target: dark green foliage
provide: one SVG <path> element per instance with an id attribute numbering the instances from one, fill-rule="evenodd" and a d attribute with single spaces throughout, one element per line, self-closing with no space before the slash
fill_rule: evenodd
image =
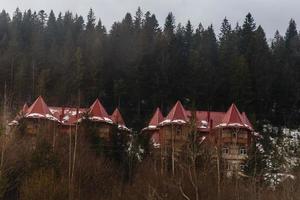
<path id="1" fill-rule="evenodd" d="M 86 108 L 97 97 L 101 98 L 109 113 L 117 106 L 121 108 L 129 126 L 138 129 L 142 128 L 156 106 L 160 106 L 165 113 L 178 98 L 188 107 L 193 100 L 197 102 L 195 108 L 225 111 L 231 103 L 235 102 L 242 111 L 247 111 L 252 121 L 263 119 L 268 119 L 277 124 L 295 125 L 299 122 L 300 92 L 300 42 L 295 21 L 291 20 L 284 38 L 277 32 L 271 44 L 268 44 L 263 28 L 255 23 L 253 16 L 249 12 L 241 26 L 237 25 L 233 27 L 225 17 L 217 38 L 212 25 L 206 28 L 200 24 L 194 29 L 190 21 L 183 25 L 177 25 L 173 14 L 169 12 L 161 29 L 154 14 L 138 9 L 133 17 L 129 12 L 120 22 L 115 22 L 108 33 L 100 20 L 96 19 L 93 9 L 88 12 L 87 19 L 69 12 L 55 14 L 52 10 L 49 14 L 43 11 L 35 12 L 28 10 L 22 13 L 18 8 L 11 17 L 3 10 L 0 15 L 0 91 L 3 91 L 3 85 L 7 84 L 10 110 L 17 112 L 24 101 L 31 102 L 39 95 L 43 95 L 49 105 L 79 105 Z M 0 103 L 4 96 L 0 95 Z"/>

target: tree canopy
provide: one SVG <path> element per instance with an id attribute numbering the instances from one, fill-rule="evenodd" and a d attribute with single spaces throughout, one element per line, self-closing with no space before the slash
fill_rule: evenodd
<path id="1" fill-rule="evenodd" d="M 112 112 L 115 107 L 120 107 L 129 125 L 135 128 L 143 127 L 156 107 L 160 106 L 165 113 L 178 98 L 188 107 L 194 105 L 199 109 L 225 111 L 232 102 L 236 103 L 241 110 L 247 111 L 252 121 L 266 119 L 277 125 L 296 125 L 300 119 L 299 111 L 300 105 L 300 42 L 295 20 L 291 19 L 284 37 L 277 31 L 272 42 L 268 43 L 263 28 L 255 23 L 254 17 L 248 12 L 243 24 L 234 26 L 225 18 L 217 37 L 212 24 L 205 28 L 200 24 L 194 28 L 190 21 L 185 24 L 176 24 L 175 17 L 172 13 L 167 14 L 164 26 L 160 27 L 154 14 L 148 12 L 144 13 L 139 7 L 133 17 L 129 12 L 120 22 L 115 22 L 108 32 L 100 20 L 96 19 L 92 8 L 88 13 L 86 22 L 83 17 L 70 12 L 55 14 L 52 10 L 49 14 L 42 10 L 38 12 L 28 10 L 21 12 L 18 8 L 11 17 L 4 9 L 0 14 L 0 90 L 3 91 L 6 84 L 11 110 L 17 111 L 24 102 L 31 102 L 39 95 L 43 95 L 49 105 L 73 105 L 88 106 L 97 97 L 101 98 L 108 110 Z M 0 95 L 1 102 L 4 95 Z"/>

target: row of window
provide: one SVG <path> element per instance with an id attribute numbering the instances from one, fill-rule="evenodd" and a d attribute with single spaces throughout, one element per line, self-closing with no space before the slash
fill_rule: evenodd
<path id="1" fill-rule="evenodd" d="M 225 165 L 225 169 L 228 170 L 237 170 L 238 168 L 239 165 L 239 170 L 244 171 L 245 169 L 245 164 L 234 165 L 232 164 L 226 163 Z"/>
<path id="2" fill-rule="evenodd" d="M 241 146 L 239 150 L 239 154 L 243 155 L 247 155 L 247 151 L 246 147 L 242 146 Z M 225 154 L 229 154 L 229 147 L 228 146 L 224 146 L 222 150 L 222 153 Z"/>
<path id="3" fill-rule="evenodd" d="M 228 131 L 227 132 L 223 132 L 223 137 L 227 137 L 238 138 L 247 138 L 247 133 L 243 132 L 240 133 Z"/>

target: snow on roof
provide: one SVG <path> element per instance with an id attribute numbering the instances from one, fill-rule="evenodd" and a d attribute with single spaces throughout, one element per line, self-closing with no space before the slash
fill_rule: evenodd
<path id="1" fill-rule="evenodd" d="M 159 108 L 156 108 L 156 110 L 154 114 L 149 123 L 149 126 L 156 126 L 161 122 L 165 119 L 164 118 Z"/>
<path id="2" fill-rule="evenodd" d="M 158 125 L 173 124 L 171 123 L 180 124 L 184 124 L 188 122 L 189 120 L 187 116 L 186 110 L 184 108 L 180 101 L 177 101 L 176 103 L 167 116 L 166 119 L 159 123 L 161 124 Z"/>
<path id="3" fill-rule="evenodd" d="M 40 118 L 47 119 L 55 121 L 60 121 L 55 117 L 53 116 L 47 105 L 41 96 L 39 96 L 36 100 L 27 110 L 26 115 L 25 113 L 25 118 Z"/>
<path id="4" fill-rule="evenodd" d="M 159 108 L 156 108 L 156 109 L 147 127 L 142 130 L 153 130 L 157 129 L 157 127 L 164 119 L 164 118 Z"/>
<path id="5" fill-rule="evenodd" d="M 32 105 L 28 108 L 27 104 L 25 104 L 20 112 L 14 120 L 9 123 L 10 125 L 14 125 L 22 118 L 39 118 L 51 120 L 56 121 L 63 125 L 74 125 L 79 122 L 81 122 L 85 114 L 88 114 L 90 120 L 95 121 L 104 122 L 112 124 L 114 122 L 110 118 L 105 109 L 102 105 L 98 99 L 96 100 L 90 108 L 62 107 L 56 107 L 52 106 L 52 107 L 47 106 L 47 105 L 41 96 L 39 96 Z M 120 124 L 123 125 L 119 128 L 125 128 L 125 124 Z M 122 119 L 124 122 L 123 118 Z"/>
<path id="6" fill-rule="evenodd" d="M 110 118 L 105 109 L 99 100 L 100 99 L 96 99 L 94 103 L 92 105 L 89 110 L 89 119 L 93 121 L 99 121 L 106 122 L 112 124 L 113 122 Z"/>
<path id="7" fill-rule="evenodd" d="M 198 129 L 203 132 L 209 132 L 212 128 L 225 127 L 241 127 L 246 128 L 252 131 L 254 130 L 252 125 L 247 117 L 246 113 L 241 114 L 233 103 L 227 112 L 205 111 L 195 111 L 196 123 Z M 162 126 L 167 125 L 173 123 L 180 124 L 184 124 L 190 121 L 192 115 L 192 111 L 185 110 L 182 105 L 178 100 L 175 105 L 169 113 L 167 117 L 163 121 L 163 116 L 158 108 L 151 119 L 149 125 L 142 130 L 155 130 Z"/>
<path id="8" fill-rule="evenodd" d="M 118 125 L 118 129 L 128 131 L 130 131 L 129 127 L 128 129 L 123 118 L 121 114 L 121 113 L 117 107 L 112 114 L 111 117 L 111 118 L 114 123 Z"/>
<path id="9" fill-rule="evenodd" d="M 109 118 L 109 116 L 106 111 L 105 109 L 99 100 L 100 99 L 96 99 L 92 105 L 90 106 L 89 115 L 92 116 L 96 116 L 104 118 L 104 117 Z"/>
<path id="10" fill-rule="evenodd" d="M 217 127 L 233 127 L 246 128 L 250 130 L 253 130 L 250 128 L 250 124 L 247 123 L 245 118 L 241 115 L 235 104 L 233 103 L 228 110 L 224 116 L 221 123 L 216 126 Z"/>
<path id="11" fill-rule="evenodd" d="M 118 108 L 116 108 L 113 113 L 112 112 L 111 118 L 113 122 L 119 125 L 125 125 L 125 121 L 124 121 L 122 116 Z"/>

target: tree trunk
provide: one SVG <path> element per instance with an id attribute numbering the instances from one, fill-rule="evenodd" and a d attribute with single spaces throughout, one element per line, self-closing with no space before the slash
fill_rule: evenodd
<path id="1" fill-rule="evenodd" d="M 72 195 L 71 180 L 71 171 L 72 167 L 71 169 L 72 163 L 72 137 L 71 133 L 72 135 L 72 129 L 70 125 L 69 129 L 70 127 L 69 134 L 69 171 L 68 176 L 69 174 L 68 180 L 69 178 L 68 182 L 69 186 L 69 200 L 72 200 Z"/>
<path id="2" fill-rule="evenodd" d="M 174 142 L 174 138 L 173 127 L 173 123 L 171 126 L 171 135 L 172 149 L 172 173 L 174 177 L 175 173 L 175 156 L 174 153 L 175 155 Z"/>
<path id="3" fill-rule="evenodd" d="M 75 137 L 74 143 L 73 158 L 72 168 L 71 181 L 73 185 L 74 177 L 75 166 L 76 158 L 77 142 L 78 132 L 78 126 L 76 122 Z"/>

